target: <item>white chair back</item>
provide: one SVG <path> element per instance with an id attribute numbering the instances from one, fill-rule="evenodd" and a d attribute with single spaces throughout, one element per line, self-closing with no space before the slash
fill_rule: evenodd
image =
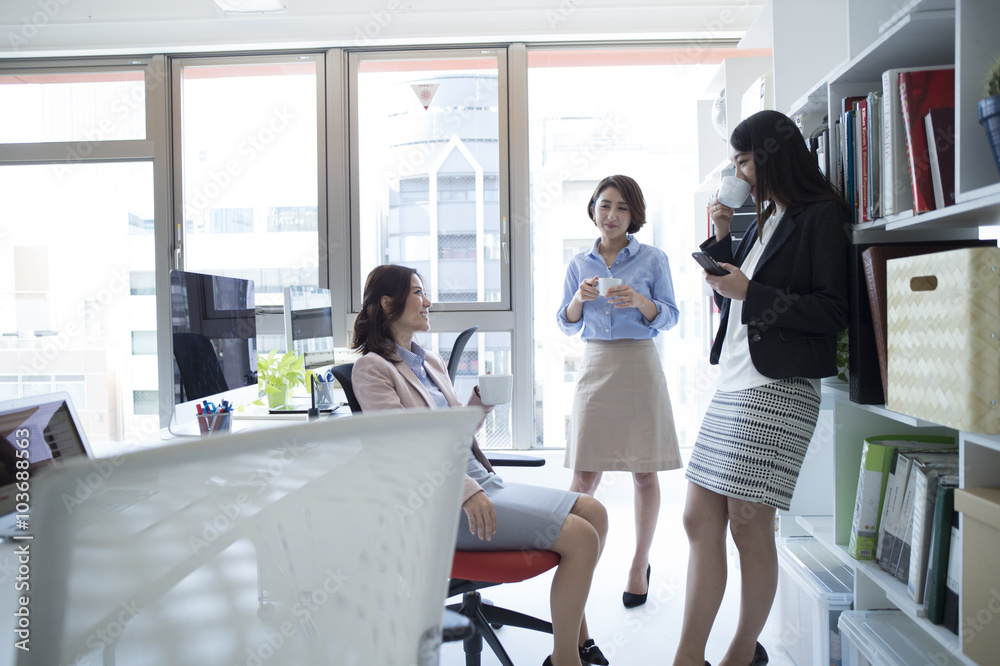
<path id="1" fill-rule="evenodd" d="M 31 554 L 30 651 L 16 651 L 21 665 L 93 664 L 164 665 L 437 665 L 442 613 L 460 509 L 460 489 L 471 439 L 482 414 L 477 408 L 373 414 L 224 436 L 62 467 L 32 483 L 34 540 L 27 542 Z"/>

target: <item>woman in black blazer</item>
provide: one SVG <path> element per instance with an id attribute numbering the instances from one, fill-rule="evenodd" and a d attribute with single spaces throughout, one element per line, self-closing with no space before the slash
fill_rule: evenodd
<path id="1" fill-rule="evenodd" d="M 726 529 L 730 530 L 740 555 L 741 595 L 740 619 L 721 665 L 767 664 L 767 653 L 757 640 L 769 613 L 777 586 L 778 567 L 774 535 L 775 509 L 787 509 L 819 413 L 819 378 L 835 374 L 836 335 L 847 326 L 847 261 L 852 219 L 849 206 L 822 175 L 793 121 L 781 113 L 763 110 L 740 123 L 730 137 L 730 151 L 737 177 L 749 182 L 758 217 L 734 252 L 729 230 L 734 210 L 714 199 L 709 207 L 716 233 L 701 246 L 731 273 L 721 276 L 705 274 L 721 310 L 721 324 L 711 351 L 711 363 L 720 366 L 717 389 L 700 428 L 686 474 L 690 483 L 683 518 L 690 546 L 683 628 L 674 664 L 702 665 L 707 640 L 727 586 Z"/>

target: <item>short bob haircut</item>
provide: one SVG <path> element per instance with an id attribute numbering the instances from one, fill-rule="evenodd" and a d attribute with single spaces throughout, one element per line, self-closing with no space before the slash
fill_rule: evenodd
<path id="1" fill-rule="evenodd" d="M 762 232 L 763 222 L 775 212 L 775 200 L 787 207 L 799 204 L 823 201 L 836 201 L 846 209 L 851 209 L 843 198 L 833 187 L 820 170 L 815 158 L 811 155 L 799 130 L 792 119 L 779 112 L 765 109 L 750 116 L 738 124 L 731 134 L 730 144 L 734 151 L 750 155 L 754 163 L 756 185 L 755 204 L 758 223 L 758 235 Z"/>
<path id="2" fill-rule="evenodd" d="M 385 264 L 377 267 L 370 272 L 366 280 L 364 291 L 362 308 L 355 321 L 352 347 L 363 354 L 374 353 L 384 358 L 392 360 L 396 359 L 395 342 L 391 334 L 391 325 L 403 312 L 410 293 L 412 276 L 420 277 L 416 269 L 393 264 Z M 386 296 L 390 298 L 389 308 L 383 307 L 381 299 Z"/>
<path id="3" fill-rule="evenodd" d="M 588 217 L 596 224 L 595 204 L 602 192 L 609 187 L 615 187 L 621 194 L 629 209 L 631 216 L 631 222 L 627 230 L 628 234 L 635 234 L 646 222 L 646 205 L 641 189 L 634 179 L 623 175 L 613 175 L 603 178 L 595 189 L 588 204 Z"/>

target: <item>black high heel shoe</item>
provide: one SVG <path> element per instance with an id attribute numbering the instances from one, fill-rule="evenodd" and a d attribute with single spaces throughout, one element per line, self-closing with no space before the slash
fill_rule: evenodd
<path id="1" fill-rule="evenodd" d="M 594 666 L 609 666 L 609 662 L 600 649 L 595 643 L 593 639 L 588 639 L 583 646 L 579 646 L 580 659 L 583 664 L 590 664 Z"/>
<path id="2" fill-rule="evenodd" d="M 651 565 L 647 565 L 647 593 L 641 594 L 635 594 L 628 592 L 623 592 L 622 601 L 625 608 L 631 609 L 645 604 L 647 600 L 649 583 L 651 572 Z"/>
<path id="3" fill-rule="evenodd" d="M 750 666 L 764 666 L 769 663 L 769 658 L 767 653 L 763 646 L 757 641 L 754 656 Z"/>
<path id="4" fill-rule="evenodd" d="M 547 657 L 546 658 L 543 663 L 542 666 L 553 666 L 552 660 L 551 659 L 551 655 Z"/>

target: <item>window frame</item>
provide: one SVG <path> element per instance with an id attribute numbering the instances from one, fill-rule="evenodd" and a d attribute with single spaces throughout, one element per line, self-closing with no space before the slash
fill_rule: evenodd
<path id="1" fill-rule="evenodd" d="M 500 301 L 487 301 L 434 303 L 435 311 L 441 313 L 479 313 L 487 311 L 512 311 L 511 287 L 510 212 L 509 158 L 511 147 L 509 126 L 510 118 L 508 97 L 510 45 L 483 45 L 472 48 L 464 46 L 425 48 L 406 48 L 359 49 L 347 51 L 346 107 L 350 184 L 350 254 L 352 270 L 351 311 L 353 316 L 360 310 L 365 276 L 359 274 L 362 263 L 360 193 L 361 188 L 358 104 L 359 100 L 358 81 L 362 62 L 412 59 L 416 61 L 440 58 L 480 58 L 493 51 L 497 58 L 499 194 L 498 202 L 500 221 Z M 458 325 L 480 323 L 474 318 L 460 318 Z M 430 254 L 436 262 L 436 250 Z M 425 276 L 433 281 L 434 275 Z"/>

